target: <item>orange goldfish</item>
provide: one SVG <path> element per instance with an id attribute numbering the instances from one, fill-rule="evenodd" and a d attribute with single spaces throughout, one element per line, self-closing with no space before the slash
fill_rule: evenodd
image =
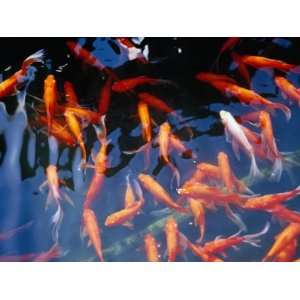
<path id="1" fill-rule="evenodd" d="M 109 141 L 104 141 L 95 159 L 95 167 L 94 165 L 95 170 L 94 175 L 92 179 L 86 194 L 83 206 L 85 207 L 83 208 L 89 208 L 91 204 L 95 199 L 95 198 L 99 191 L 103 183 L 105 175 L 105 171 L 106 171 L 108 165 L 107 150 L 109 143 Z"/>
<path id="2" fill-rule="evenodd" d="M 223 260 L 212 254 L 205 252 L 201 246 L 196 245 L 189 241 L 185 235 L 181 233 L 179 233 L 179 238 L 181 246 L 184 249 L 189 248 L 196 256 L 200 257 L 203 261 L 208 262 L 223 262 Z"/>
<path id="3" fill-rule="evenodd" d="M 52 125 L 55 113 L 55 108 L 58 96 L 57 86 L 56 85 L 56 81 L 53 75 L 49 74 L 51 75 L 48 75 L 44 82 L 44 93 L 43 98 L 45 103 L 47 116 L 48 124 L 48 130 L 50 133 Z"/>
<path id="4" fill-rule="evenodd" d="M 113 83 L 112 88 L 113 91 L 118 93 L 122 93 L 130 91 L 142 85 L 146 85 L 167 84 L 171 84 L 171 82 L 166 80 L 159 79 L 146 76 L 147 75 L 143 75 L 137 77 L 129 78 L 117 81 Z"/>
<path id="5" fill-rule="evenodd" d="M 286 62 L 280 60 L 272 59 L 260 56 L 259 56 L 246 55 L 241 57 L 241 59 L 244 64 L 249 65 L 255 68 L 273 68 L 284 72 L 288 72 L 295 68 L 297 66 L 295 65 L 286 63 Z"/>
<path id="6" fill-rule="evenodd" d="M 132 228 L 133 225 L 130 221 L 139 213 L 141 209 L 144 204 L 144 200 L 142 192 L 140 188 L 138 186 L 137 191 L 137 192 L 139 200 L 134 202 L 128 206 L 123 209 L 112 214 L 107 217 L 105 222 L 105 226 L 109 227 L 119 225 L 128 226 L 126 227 Z"/>
<path id="7" fill-rule="evenodd" d="M 203 250 L 211 254 L 218 254 L 223 253 L 229 248 L 234 247 L 242 243 L 246 243 L 251 245 L 254 246 L 259 247 L 257 238 L 267 233 L 270 227 L 270 223 L 267 223 L 263 230 L 255 234 L 251 234 L 242 236 L 238 236 L 239 232 L 227 238 L 223 238 L 217 239 L 213 241 L 205 243 L 203 247 Z"/>
<path id="8" fill-rule="evenodd" d="M 82 133 L 82 129 L 80 124 L 76 117 L 75 117 L 74 113 L 70 112 L 67 107 L 65 114 L 64 112 L 64 114 L 66 121 L 70 130 L 74 136 L 77 140 L 82 152 L 82 164 L 85 164 L 87 160 L 87 156 L 86 149 Z"/>
<path id="9" fill-rule="evenodd" d="M 158 262 L 160 261 L 160 257 L 159 255 L 157 242 L 152 234 L 149 233 L 145 235 L 144 240 L 144 245 L 146 253 L 147 258 L 149 262 Z"/>
<path id="10" fill-rule="evenodd" d="M 52 135 L 61 142 L 67 145 L 67 146 L 74 147 L 77 143 L 77 142 L 73 135 L 62 125 L 54 119 L 52 122 L 52 126 L 49 133 Z M 47 118 L 43 116 L 39 116 L 38 121 L 39 122 L 44 125 L 46 125 L 49 123 L 48 122 Z"/>
<path id="11" fill-rule="evenodd" d="M 291 223 L 280 233 L 276 236 L 275 241 L 271 248 L 265 256 L 263 260 L 264 261 L 269 261 L 271 260 L 277 255 L 289 244 L 300 235 L 300 224 L 298 223 Z"/>
<path id="12" fill-rule="evenodd" d="M 199 228 L 200 236 L 198 240 L 199 244 L 203 240 L 205 232 L 205 203 L 200 200 L 196 200 L 192 198 L 189 198 L 188 200 L 189 206 L 194 217 L 194 223 L 196 226 L 197 224 Z"/>
<path id="13" fill-rule="evenodd" d="M 263 144 L 265 145 L 271 155 L 275 159 L 271 177 L 276 178 L 274 179 L 279 180 L 281 176 L 283 168 L 283 160 L 282 156 L 278 150 L 277 147 L 274 136 L 273 131 L 271 120 L 269 113 L 265 112 L 266 111 L 261 111 L 259 117 L 259 122 L 261 129 L 261 135 Z"/>
<path id="14" fill-rule="evenodd" d="M 79 107 L 67 107 L 68 111 L 73 113 L 76 116 L 81 119 L 87 120 L 89 122 L 93 124 L 98 125 L 100 121 L 100 115 L 96 112 L 85 108 Z"/>
<path id="15" fill-rule="evenodd" d="M 181 251 L 180 247 L 178 226 L 176 220 L 172 217 L 168 217 L 167 221 L 166 222 L 164 231 L 165 231 L 167 246 L 167 250 L 168 262 L 174 262 L 176 259 L 178 252 Z"/>
<path id="16" fill-rule="evenodd" d="M 7 96 L 13 93 L 18 86 L 26 77 L 28 69 L 33 63 L 43 63 L 44 54 L 44 50 L 40 50 L 25 59 L 22 64 L 21 69 L 15 73 L 10 77 L 0 83 L 0 98 L 6 97 Z"/>
<path id="17" fill-rule="evenodd" d="M 158 137 L 158 141 L 160 148 L 160 155 L 164 162 L 168 164 L 173 172 L 177 182 L 177 186 L 179 186 L 180 182 L 180 175 L 178 170 L 174 164 L 170 161 L 169 156 L 169 150 L 171 131 L 171 127 L 169 123 L 168 122 L 164 122 L 160 127 Z"/>
<path id="18" fill-rule="evenodd" d="M 129 179 L 129 175 L 127 175 L 126 180 L 126 190 L 124 200 L 124 208 L 127 208 L 133 205 L 135 201 L 135 197 L 133 189 Z"/>
<path id="19" fill-rule="evenodd" d="M 254 209 L 265 210 L 273 207 L 273 206 L 292 199 L 299 195 L 300 195 L 300 186 L 290 191 L 281 193 L 265 195 L 263 196 L 253 197 L 249 199 L 243 204 L 243 208 L 250 209 Z"/>
<path id="20" fill-rule="evenodd" d="M 278 204 L 268 209 L 267 211 L 280 220 L 287 222 L 289 222 L 300 223 L 300 213 L 297 212 L 289 209 L 285 207 L 282 205 Z"/>
<path id="21" fill-rule="evenodd" d="M 234 79 L 228 76 L 223 74 L 219 74 L 207 72 L 201 72 L 196 75 L 196 79 L 200 81 L 211 83 L 219 81 L 223 82 L 227 82 L 233 84 L 237 83 L 236 82 Z"/>
<path id="22" fill-rule="evenodd" d="M 73 84 L 70 82 L 66 81 L 64 84 L 64 89 L 66 100 L 69 106 L 79 106 L 78 98 L 75 91 Z"/>
<path id="23" fill-rule="evenodd" d="M 92 245 L 93 245 L 97 255 L 100 261 L 104 262 L 104 259 L 102 251 L 102 245 L 101 240 L 100 231 L 95 213 L 91 209 L 87 208 L 84 208 L 83 213 L 83 220 L 84 230 L 88 236 Z"/>
<path id="24" fill-rule="evenodd" d="M 139 100 L 142 101 L 147 104 L 151 107 L 155 108 L 167 114 L 169 114 L 169 113 L 175 116 L 176 116 L 176 114 L 173 108 L 170 107 L 164 102 L 158 98 L 148 93 L 144 92 L 140 93 L 138 95 Z"/>
<path id="25" fill-rule="evenodd" d="M 78 43 L 76 43 L 72 41 L 69 41 L 66 43 L 70 51 L 79 59 L 83 61 L 87 64 L 92 66 L 96 68 L 100 71 L 117 80 L 118 78 L 108 67 L 104 66 L 104 64 L 90 52 L 84 48 Z"/>
<path id="26" fill-rule="evenodd" d="M 180 212 L 187 212 L 187 209 L 184 208 L 175 202 L 163 187 L 149 175 L 145 174 L 139 174 L 138 178 L 142 185 L 145 189 L 156 197 L 158 201 L 159 201 L 167 206 L 176 210 Z"/>
<path id="27" fill-rule="evenodd" d="M 275 76 L 275 83 L 279 89 L 280 89 L 282 94 L 285 99 L 289 99 L 295 101 L 300 107 L 300 91 L 289 81 L 285 78 L 281 76 L 277 76 L 276 78 Z"/>
<path id="28" fill-rule="evenodd" d="M 227 154 L 223 152 L 219 152 L 218 155 L 218 165 L 220 172 L 221 177 L 228 192 L 233 192 L 234 187 L 233 176 L 230 165 L 229 160 Z"/>

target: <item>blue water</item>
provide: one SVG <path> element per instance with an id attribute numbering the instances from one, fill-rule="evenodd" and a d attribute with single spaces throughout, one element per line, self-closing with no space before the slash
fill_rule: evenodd
<path id="1" fill-rule="evenodd" d="M 67 187 L 60 187 L 75 202 L 75 207 L 63 202 L 64 217 L 59 233 L 59 243 L 64 252 L 63 256 L 53 261 L 97 261 L 93 247 L 87 247 L 87 238 L 83 241 L 80 237 L 82 206 L 86 192 L 93 176 L 93 170 L 88 168 L 85 175 L 76 167 L 80 161 L 80 149 L 58 145 L 58 157 L 50 157 L 47 136 L 30 122 L 36 112 L 32 109 L 34 100 L 27 96 L 25 107 L 16 102 L 16 96 L 9 96 L 6 101 L 0 103 L 1 162 L 0 171 L 0 234 L 33 220 L 32 225 L 6 240 L 0 240 L 0 256 L 16 256 L 47 251 L 53 244 L 53 238 L 51 232 L 51 219 L 55 208 L 44 209 L 48 191 L 40 192 L 38 187 L 45 181 L 45 171 L 50 161 L 57 164 L 60 178 L 67 182 Z M 109 169 L 98 197 L 92 205 L 101 229 L 101 237 L 105 261 L 145 261 L 146 257 L 143 248 L 143 235 L 153 223 L 160 224 L 154 233 L 159 243 L 162 260 L 167 260 L 163 256 L 166 246 L 163 228 L 164 220 L 168 213 L 157 216 L 150 213 L 165 208 L 161 204 L 155 206 L 151 195 L 145 191 L 146 203 L 142 213 L 134 218 L 134 230 L 120 226 L 113 228 L 106 228 L 103 223 L 108 215 L 122 208 L 126 185 L 126 177 L 129 173 L 133 179 L 144 170 L 144 153 L 138 153 L 132 156 L 123 155 L 122 151 L 132 149 L 142 144 L 141 132 L 135 109 L 135 101 L 124 96 L 113 95 L 109 112 L 107 116 L 108 138 L 111 142 L 109 149 Z M 151 109 L 151 116 L 159 124 L 168 119 L 174 131 L 197 156 L 197 162 L 217 163 L 217 154 L 221 151 L 227 152 L 235 174 L 240 178 L 247 176 L 250 166 L 250 160 L 242 153 L 240 162 L 235 157 L 230 144 L 226 142 L 218 115 L 221 109 L 227 110 L 236 116 L 253 110 L 221 95 L 193 79 L 191 71 L 191 78 L 182 78 L 178 75 L 177 87 L 146 87 L 145 90 L 151 91 L 174 107 L 184 123 Z M 155 57 L 153 66 L 136 66 L 128 57 L 128 51 L 122 47 L 117 54 L 108 42 L 117 43 L 114 39 L 96 38 L 90 47 L 91 52 L 108 66 L 115 69 L 122 78 L 143 74 L 144 71 L 166 79 L 165 75 L 173 72 L 167 67 L 190 62 L 188 49 L 172 50 L 170 56 Z M 279 150 L 283 152 L 294 152 L 300 149 L 300 138 L 298 140 L 300 111 L 297 105 L 288 103 L 280 94 L 274 84 L 272 70 L 252 70 L 251 88 L 274 102 L 281 102 L 289 105 L 292 111 L 292 118 L 288 123 L 280 110 L 272 116 L 273 128 Z M 73 69 L 83 105 L 93 106 L 87 100 L 96 98 L 101 76 L 89 66 L 75 62 L 66 54 L 59 64 L 48 53 L 46 66 L 37 66 L 36 78 L 31 84 L 29 92 L 41 98 L 43 82 L 46 74 L 50 72 L 56 75 L 60 87 Z M 280 232 L 285 224 L 273 219 L 270 214 L 263 212 L 251 212 L 235 208 L 247 225 L 249 233 L 255 233 L 261 230 L 267 222 L 271 222 L 271 227 L 267 234 L 262 237 L 259 248 L 244 244 L 240 245 L 239 250 L 229 250 L 225 261 L 260 261 L 274 241 L 274 236 Z M 205 241 L 209 241 L 220 235 L 226 237 L 238 232 L 238 227 L 228 219 L 223 209 L 207 212 Z M 287 191 L 299 185 L 300 170 L 296 165 L 287 172 L 284 172 L 279 183 L 270 181 L 266 178 L 250 188 L 256 193 L 263 194 Z M 159 161 L 159 147 L 151 147 L 151 165 L 147 171 L 176 199 L 176 190 L 170 187 L 171 170 Z M 174 151 L 171 155 L 181 174 L 181 182 L 186 181 L 195 169 L 195 160 L 183 157 Z M 198 238 L 198 228 L 192 224 L 193 218 L 189 216 L 179 223 L 179 228 L 192 242 Z M 92 127 L 85 129 L 85 140 L 89 153 L 98 151 L 100 146 Z M 277 39 L 272 42 L 290 62 L 289 52 L 292 42 L 286 39 Z M 188 249 L 185 257 L 178 256 L 178 261 L 200 261 Z M 223 72 L 236 77 L 236 71 L 231 68 L 224 57 L 225 62 L 221 67 Z M 299 198 L 288 202 L 287 207 L 300 211 Z M 299 87 L 300 76 L 296 74 L 287 74 L 287 78 Z M 271 169 L 271 164 L 258 160 L 259 169 Z M 77 40 L 83 47 L 87 46 L 87 39 L 83 38 Z M 194 134 L 190 138 L 186 127 L 192 128 Z M 188 86 L 193 86 L 193 90 L 199 90 L 198 96 L 190 90 Z M 158 127 L 154 126 L 153 135 L 158 134 Z M 15 107 L 10 107 L 7 101 L 15 102 Z M 17 64 L 12 66 L 13 72 L 19 69 Z M 4 71 L 2 75 L 5 79 L 10 71 Z M 245 38 L 245 45 L 252 42 Z M 264 50 L 257 48 L 256 54 Z M 196 71 L 207 71 L 204 67 Z M 185 82 L 185 86 L 180 85 L 181 80 Z M 72 70 L 72 63 L 77 64 Z M 299 248 L 296 257 L 300 256 Z M 93 162 L 89 154 L 89 162 Z M 84 87 L 80 86 L 81 79 Z"/>

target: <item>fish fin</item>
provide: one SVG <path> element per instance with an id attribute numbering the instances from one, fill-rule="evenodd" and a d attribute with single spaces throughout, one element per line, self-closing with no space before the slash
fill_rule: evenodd
<path id="1" fill-rule="evenodd" d="M 236 213 L 234 213 L 229 205 L 226 205 L 224 208 L 227 216 L 228 216 L 230 220 L 238 226 L 239 230 L 243 232 L 247 232 L 247 227 L 240 216 Z"/>
<path id="2" fill-rule="evenodd" d="M 86 230 L 84 226 L 81 226 L 80 229 L 80 239 L 83 240 L 84 240 L 84 239 L 87 235 L 87 234 Z"/>
<path id="3" fill-rule="evenodd" d="M 89 239 L 87 243 L 87 248 L 91 247 L 92 245 L 92 243 L 90 239 Z"/>
<path id="4" fill-rule="evenodd" d="M 52 215 L 51 222 L 53 223 L 52 236 L 55 241 L 58 241 L 58 237 L 59 231 L 63 217 L 63 211 L 60 204 L 58 204 L 57 209 L 57 210 L 53 216 Z"/>
<path id="5" fill-rule="evenodd" d="M 283 158 L 280 157 L 276 158 L 273 166 L 271 175 L 271 179 L 278 182 L 280 179 L 282 174 L 283 168 L 283 164 L 282 159 Z"/>
<path id="6" fill-rule="evenodd" d="M 49 189 L 48 194 L 46 200 L 45 206 L 45 210 L 47 210 L 50 204 L 54 199 L 54 197 L 51 189 Z"/>
<path id="7" fill-rule="evenodd" d="M 121 225 L 131 230 L 135 229 L 134 228 L 134 226 L 132 222 L 126 221 L 128 222 L 126 222 Z"/>
<path id="8" fill-rule="evenodd" d="M 43 190 L 48 184 L 48 180 L 46 180 L 38 187 L 40 188 L 38 188 L 40 192 L 43 192 Z"/>
<path id="9" fill-rule="evenodd" d="M 232 142 L 232 147 L 235 155 L 238 160 L 240 160 L 240 156 L 239 147 L 238 143 L 233 139 Z"/>
<path id="10" fill-rule="evenodd" d="M 229 131 L 225 125 L 224 130 L 224 131 L 226 142 L 230 143 L 231 139 L 230 140 L 230 135 Z"/>
<path id="11" fill-rule="evenodd" d="M 123 153 L 129 155 L 133 155 L 133 154 L 141 152 L 147 149 L 148 146 L 149 148 L 149 143 L 147 143 L 143 145 L 139 148 L 135 150 L 126 151 L 122 151 Z"/>
<path id="12" fill-rule="evenodd" d="M 67 193 L 62 193 L 62 195 L 65 201 L 71 205 L 71 206 L 75 207 L 75 205 L 73 201 Z"/>

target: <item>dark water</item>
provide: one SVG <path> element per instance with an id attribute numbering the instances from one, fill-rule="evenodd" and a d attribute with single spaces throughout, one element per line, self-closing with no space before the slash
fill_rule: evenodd
<path id="1" fill-rule="evenodd" d="M 145 75 L 173 81 L 175 85 L 141 86 L 138 90 L 152 93 L 176 109 L 181 121 L 151 109 L 151 116 L 158 126 L 167 119 L 172 126 L 172 130 L 197 156 L 196 162 L 217 163 L 217 155 L 221 150 L 228 154 L 233 169 L 239 178 L 247 176 L 250 165 L 249 158 L 242 154 L 240 162 L 234 156 L 231 145 L 226 142 L 218 113 L 222 108 L 236 115 L 252 111 L 251 107 L 243 106 L 232 98 L 226 98 L 208 85 L 195 80 L 195 73 L 210 70 L 225 39 L 191 38 L 146 38 L 136 45 L 141 50 L 149 49 L 149 65 L 128 60 L 128 51 L 118 47 L 115 39 L 100 38 L 74 39 L 90 51 L 121 78 Z M 6 240 L 0 240 L 0 257 L 19 256 L 47 251 L 53 244 L 51 229 L 51 217 L 55 211 L 51 207 L 45 211 L 47 192 L 39 192 L 39 186 L 44 182 L 46 169 L 52 159 L 49 153 L 47 135 L 31 122 L 38 113 L 34 107 L 40 103 L 27 95 L 25 109 L 15 111 L 18 106 L 16 95 L 6 97 L 1 107 L 1 126 L 0 147 L 1 151 L 0 184 L 0 233 L 4 232 L 31 221 L 30 225 Z M 133 179 L 144 170 L 144 154 L 126 155 L 121 152 L 143 145 L 139 121 L 136 115 L 136 99 L 125 94 L 113 94 L 106 120 L 109 143 L 109 165 L 102 188 L 92 206 L 100 226 L 105 261 L 145 261 L 146 257 L 143 248 L 143 236 L 150 231 L 156 236 L 162 257 L 166 247 L 165 237 L 163 229 L 166 217 L 170 214 L 152 215 L 153 211 L 164 209 L 163 205 L 155 206 L 151 195 L 145 191 L 146 204 L 142 213 L 134 218 L 134 230 L 123 227 L 107 228 L 103 224 L 108 214 L 122 209 L 128 173 Z M 35 39 L 1 39 L 2 57 L 0 63 L 4 80 L 18 70 L 23 58 L 40 49 L 46 49 L 46 64 L 36 66 L 35 79 L 29 87 L 29 94 L 42 98 L 44 78 L 50 73 L 55 75 L 59 91 L 63 92 L 63 83 L 67 80 L 73 82 L 82 106 L 94 109 L 100 91 L 105 80 L 104 76 L 96 69 L 83 63 L 70 54 L 65 44 L 68 39 L 39 38 Z M 65 255 L 53 261 L 97 261 L 93 247 L 87 247 L 87 240 L 81 241 L 80 232 L 83 201 L 94 172 L 89 168 L 85 175 L 75 167 L 80 163 L 80 149 L 67 147 L 60 144 L 57 164 L 59 177 L 66 181 L 68 188 L 61 187 L 75 203 L 75 208 L 63 202 L 64 217 L 59 233 L 59 243 Z M 246 224 L 250 233 L 256 233 L 264 227 L 267 221 L 271 222 L 271 229 L 261 238 L 260 249 L 243 243 L 238 250 L 229 250 L 226 261 L 260 261 L 274 241 L 274 236 L 280 232 L 285 224 L 272 219 L 270 214 L 262 212 L 252 212 L 236 209 Z M 276 58 L 299 65 L 299 39 L 243 38 L 235 50 L 242 54 L 250 54 Z M 300 113 L 298 106 L 292 104 L 292 119 L 288 123 L 281 112 L 277 112 L 272 118 L 274 133 L 280 151 L 293 153 L 300 150 L 300 142 L 298 138 Z M 220 235 L 227 237 L 237 232 L 239 228 L 228 219 L 222 208 L 215 211 L 208 211 L 206 217 L 207 227 L 205 241 L 209 241 Z M 271 100 L 288 104 L 281 96 L 273 81 L 274 72 L 270 70 L 251 70 L 251 88 Z M 299 185 L 299 168 L 295 164 L 289 172 L 284 172 L 279 183 L 265 179 L 250 188 L 256 193 L 263 194 L 287 191 Z M 159 147 L 151 147 L 151 165 L 147 170 L 173 197 L 177 197 L 176 190 L 170 187 L 171 170 L 159 160 Z M 171 155 L 181 174 L 182 183 L 189 178 L 195 168 L 195 161 L 174 151 Z M 181 231 L 193 242 L 198 238 L 198 228 L 194 226 L 192 216 L 175 214 Z M 221 73 L 225 73 L 242 82 L 241 78 L 233 68 L 230 56 L 226 53 L 220 58 L 219 68 Z M 96 154 L 100 146 L 92 127 L 85 129 L 85 140 L 91 164 L 91 150 Z M 287 78 L 296 85 L 300 85 L 300 74 L 287 74 Z M 295 198 L 286 205 L 295 210 L 300 210 L 299 199 Z M 199 261 L 198 257 L 187 251 L 186 256 L 187 261 Z M 268 170 L 272 165 L 258 160 L 259 168 Z M 158 134 L 158 127 L 154 125 L 153 135 Z M 4 107 L 8 110 L 9 116 L 5 118 Z M 179 254 L 178 261 L 185 261 Z M 300 256 L 299 248 L 296 257 Z"/>

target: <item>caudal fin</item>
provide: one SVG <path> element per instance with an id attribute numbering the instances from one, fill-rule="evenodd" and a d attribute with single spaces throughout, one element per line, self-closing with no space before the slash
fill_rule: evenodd
<path id="1" fill-rule="evenodd" d="M 258 243 L 261 241 L 258 238 L 263 235 L 265 235 L 268 231 L 270 227 L 270 223 L 268 222 L 267 222 L 264 228 L 259 232 L 255 234 L 244 235 L 246 236 L 243 237 L 245 238 L 244 243 L 247 243 L 251 245 L 256 247 L 260 247 L 260 245 Z"/>
<path id="2" fill-rule="evenodd" d="M 249 175 L 249 182 L 252 183 L 263 177 L 263 175 L 258 168 L 256 162 L 255 157 L 256 156 L 252 155 L 251 160 L 251 165 Z"/>
<path id="3" fill-rule="evenodd" d="M 287 120 L 288 122 L 291 118 L 291 111 L 286 105 L 279 103 L 273 103 L 272 107 L 270 108 L 273 109 L 278 109 L 282 111 L 284 113 Z"/>
<path id="4" fill-rule="evenodd" d="M 279 158 L 276 158 L 272 169 L 271 178 L 272 180 L 279 181 L 281 177 L 283 169 L 283 162 L 281 157 L 277 157 Z"/>

